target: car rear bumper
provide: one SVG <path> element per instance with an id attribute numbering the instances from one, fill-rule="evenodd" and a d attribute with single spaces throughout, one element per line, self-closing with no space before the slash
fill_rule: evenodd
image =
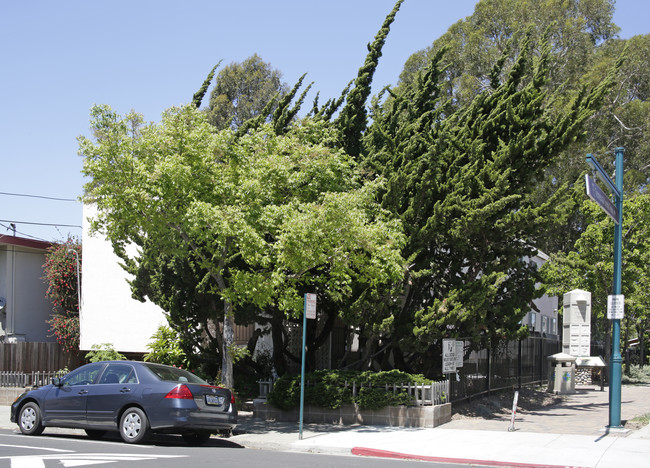
<path id="1" fill-rule="evenodd" d="M 168 432 L 172 431 L 193 430 L 207 430 L 215 432 L 225 430 L 231 430 L 235 428 L 237 424 L 237 415 L 236 411 L 231 413 L 227 412 L 223 412 L 219 413 L 213 412 L 198 411 L 189 409 L 177 409 L 163 419 L 151 418 L 150 423 L 151 429 L 155 431 L 164 431 Z"/>

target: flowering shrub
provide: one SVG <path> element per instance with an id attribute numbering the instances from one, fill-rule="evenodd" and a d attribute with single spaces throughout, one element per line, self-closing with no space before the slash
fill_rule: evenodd
<path id="1" fill-rule="evenodd" d="M 53 302 L 55 314 L 47 322 L 50 326 L 50 330 L 66 352 L 77 352 L 79 348 L 79 309 L 77 277 L 77 256 L 79 260 L 79 268 L 81 268 L 81 245 L 77 239 L 69 238 L 65 243 L 55 245 L 50 248 L 43 266 L 44 272 L 44 280 L 48 286 L 45 296 Z"/>
<path id="2" fill-rule="evenodd" d="M 79 310 L 77 283 L 77 261 L 76 256 L 79 256 L 79 266 L 81 269 L 81 244 L 75 239 L 69 238 L 65 243 L 55 245 L 50 248 L 46 257 L 46 261 L 43 266 L 45 275 L 43 278 L 48 286 L 46 296 L 51 300 L 55 307 L 60 307 L 67 314 L 73 313 L 78 314 Z"/>
<path id="3" fill-rule="evenodd" d="M 78 315 L 74 316 L 69 316 L 59 314 L 52 316 L 54 317 L 46 322 L 50 325 L 50 330 L 56 337 L 58 342 L 62 347 L 65 352 L 77 352 L 79 349 L 79 340 L 80 336 L 79 325 L 79 319 Z"/>

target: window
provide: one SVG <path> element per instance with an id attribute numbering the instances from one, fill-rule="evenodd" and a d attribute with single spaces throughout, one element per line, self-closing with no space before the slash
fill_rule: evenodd
<path id="1" fill-rule="evenodd" d="M 104 365 L 99 363 L 92 365 L 88 365 L 78 369 L 65 376 L 62 381 L 64 385 L 74 386 L 77 385 L 84 385 L 93 384 Z"/>
<path id="2" fill-rule="evenodd" d="M 137 379 L 133 367 L 126 364 L 109 364 L 103 374 L 100 380 L 99 384 L 114 384 L 137 383 Z"/>
<path id="3" fill-rule="evenodd" d="M 160 379 L 164 381 L 179 382 L 187 382 L 201 384 L 208 384 L 204 380 L 189 372 L 182 369 L 156 364 L 148 363 L 144 365 L 149 369 Z"/>

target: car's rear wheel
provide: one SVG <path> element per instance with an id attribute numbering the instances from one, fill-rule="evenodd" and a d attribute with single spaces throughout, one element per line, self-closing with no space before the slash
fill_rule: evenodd
<path id="1" fill-rule="evenodd" d="M 195 446 L 203 444 L 209 440 L 211 436 L 210 432 L 194 430 L 189 431 L 184 431 L 181 435 L 184 441 L 189 445 Z"/>
<path id="2" fill-rule="evenodd" d="M 19 414 L 18 423 L 21 433 L 28 435 L 38 435 L 42 433 L 44 429 L 41 418 L 41 412 L 39 406 L 33 402 L 29 402 L 22 407 Z"/>
<path id="3" fill-rule="evenodd" d="M 92 439 L 99 439 L 105 435 L 107 431 L 103 430 L 85 429 L 86 434 Z"/>
<path id="4" fill-rule="evenodd" d="M 135 407 L 131 407 L 124 412 L 120 420 L 120 435 L 124 442 L 131 443 L 140 443 L 146 441 L 150 434 L 150 429 L 148 419 L 145 413 L 139 408 Z"/>

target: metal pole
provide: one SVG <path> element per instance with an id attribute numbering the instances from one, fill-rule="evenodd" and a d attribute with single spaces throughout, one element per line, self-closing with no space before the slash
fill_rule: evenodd
<path id="1" fill-rule="evenodd" d="M 303 440 L 303 419 L 304 397 L 304 386 L 305 364 L 305 360 L 306 336 L 307 314 L 307 296 L 305 293 L 304 300 L 303 323 L 302 350 L 301 367 L 301 377 L 300 398 L 299 421 L 299 440 Z"/>
<path id="2" fill-rule="evenodd" d="M 620 319 L 613 319 L 612 328 L 612 350 L 610 362 L 609 428 L 621 428 L 621 378 L 622 360 L 620 352 Z M 618 213 L 618 223 L 615 223 L 614 244 L 614 264 L 613 295 L 621 295 L 622 242 L 623 200 L 623 160 L 624 148 L 618 146 L 615 151 L 616 153 L 616 166 L 615 181 L 619 194 L 615 198 L 615 203 Z"/>

